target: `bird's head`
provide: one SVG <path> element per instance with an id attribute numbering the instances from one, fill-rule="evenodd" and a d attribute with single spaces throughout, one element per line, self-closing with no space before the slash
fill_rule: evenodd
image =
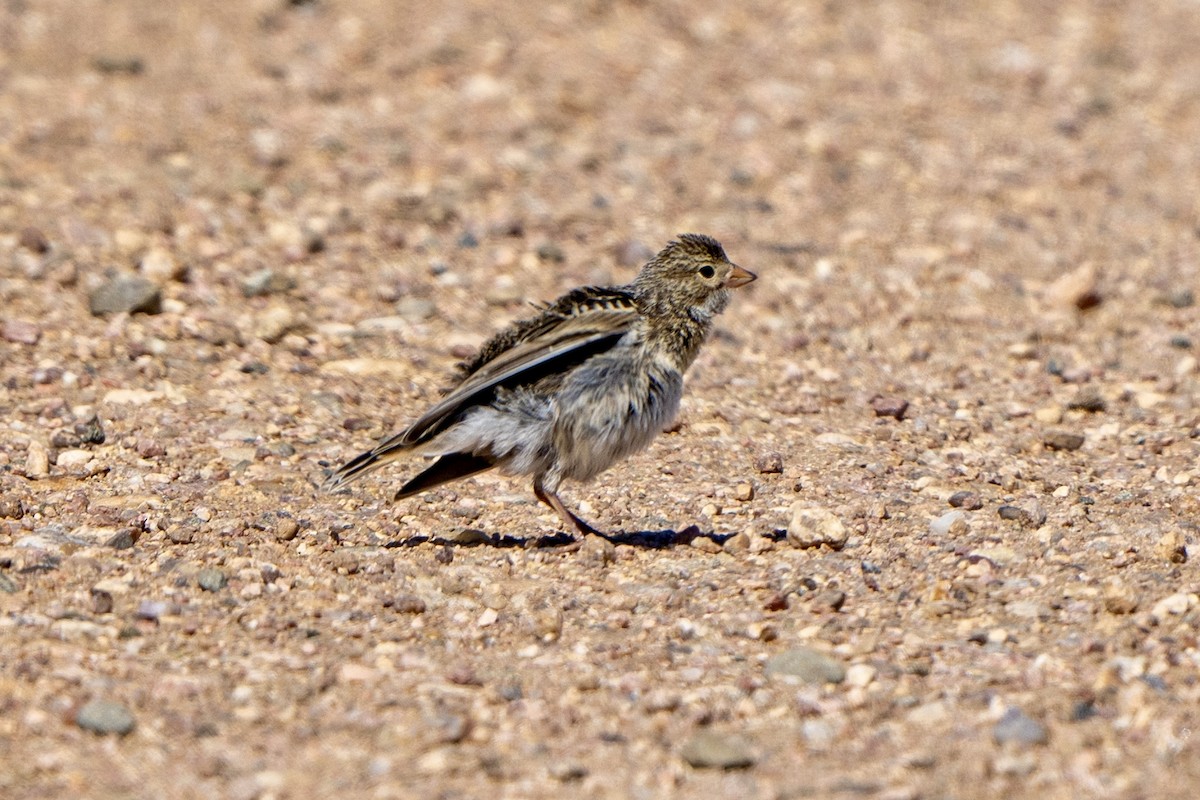
<path id="1" fill-rule="evenodd" d="M 719 242 L 709 236 L 698 234 L 682 234 L 668 245 L 643 267 L 632 285 L 640 303 L 650 312 L 666 314 L 686 314 L 705 322 L 725 308 L 729 297 L 728 290 L 742 286 L 756 279 L 754 274 L 730 262 Z"/>

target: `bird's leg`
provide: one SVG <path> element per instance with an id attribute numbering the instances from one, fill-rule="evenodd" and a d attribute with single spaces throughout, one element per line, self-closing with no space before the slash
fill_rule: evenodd
<path id="1" fill-rule="evenodd" d="M 564 547 L 563 551 L 580 551 L 603 564 L 612 563 L 615 559 L 615 546 L 604 534 L 581 519 L 566 508 L 556 493 L 547 489 L 539 476 L 534 483 L 534 493 L 539 500 L 555 510 L 567 526 L 578 532 L 579 538 Z"/>
<path id="2" fill-rule="evenodd" d="M 557 513 L 569 529 L 585 537 L 588 533 L 600 535 L 599 531 L 567 509 L 555 492 L 546 489 L 540 477 L 534 480 L 534 492 L 537 499 L 551 508 Z"/>

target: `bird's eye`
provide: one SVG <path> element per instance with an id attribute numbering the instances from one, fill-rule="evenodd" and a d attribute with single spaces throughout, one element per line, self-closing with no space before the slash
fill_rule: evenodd
<path id="1" fill-rule="evenodd" d="M 704 265 L 699 269 L 699 273 L 703 278 L 707 279 L 711 279 L 715 274 L 715 270 L 712 266 L 708 265 Z"/>

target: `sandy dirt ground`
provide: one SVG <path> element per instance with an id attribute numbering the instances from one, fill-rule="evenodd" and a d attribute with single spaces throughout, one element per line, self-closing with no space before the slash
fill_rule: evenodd
<path id="1" fill-rule="evenodd" d="M 1195 798 L 1200 791 L 1197 277 L 1200 267 L 1200 6 L 1190 0 L 1025 2 L 464 2 L 11 0 L 0 7 L 0 795 L 6 798 L 915 798 Z M 319 489 L 329 469 L 402 426 L 436 396 L 455 363 L 499 326 L 576 285 L 627 282 L 650 253 L 684 231 L 710 233 L 760 279 L 739 293 L 691 373 L 680 422 L 645 452 L 563 496 L 619 542 L 613 563 L 554 548 L 558 522 L 522 481 L 482 476 L 393 505 L 389 493 L 418 466 L 401 463 L 334 495 Z"/>

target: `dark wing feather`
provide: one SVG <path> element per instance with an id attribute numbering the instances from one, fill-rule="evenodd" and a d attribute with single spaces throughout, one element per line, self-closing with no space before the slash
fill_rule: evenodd
<path id="1" fill-rule="evenodd" d="M 638 316 L 633 296 L 625 289 L 589 287 L 575 290 L 547 307 L 534 317 L 515 323 L 486 342 L 474 358 L 459 366 L 464 379 L 404 431 L 382 442 L 372 450 L 362 454 L 334 472 L 327 483 L 332 489 L 395 459 L 404 452 L 428 441 L 454 423 L 468 407 L 490 401 L 498 387 L 512 387 L 533 383 L 555 372 L 565 372 L 594 355 L 610 348 L 631 329 Z"/>
<path id="2" fill-rule="evenodd" d="M 533 383 L 553 371 L 565 371 L 590 357 L 611 347 L 629 330 L 636 317 L 634 310 L 603 309 L 588 312 L 560 321 L 534 337 L 513 344 L 482 365 L 413 423 L 406 431 L 381 444 L 380 448 L 399 446 L 412 447 L 430 439 L 450 425 L 460 412 L 469 406 L 486 401 L 499 386 L 511 387 Z"/>
<path id="3" fill-rule="evenodd" d="M 567 320 L 596 312 L 621 311 L 636 313 L 634 298 L 630 290 L 622 287 L 584 287 L 573 290 L 552 303 L 537 306 L 539 313 L 532 317 L 514 322 L 488 340 L 473 357 L 459 364 L 460 377 L 464 380 L 518 344 L 535 339 Z"/>
<path id="4" fill-rule="evenodd" d="M 471 454 L 454 453 L 439 457 L 426 469 L 403 485 L 395 494 L 393 500 L 399 500 L 423 492 L 445 483 L 467 477 L 491 469 L 495 465 L 490 459 Z"/>

